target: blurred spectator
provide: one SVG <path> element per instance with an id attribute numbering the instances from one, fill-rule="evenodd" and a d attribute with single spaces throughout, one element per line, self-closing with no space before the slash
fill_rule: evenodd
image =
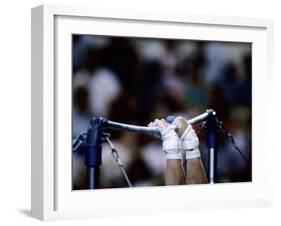
<path id="1" fill-rule="evenodd" d="M 121 87 L 116 75 L 111 71 L 105 68 L 100 68 L 102 69 L 99 69 L 93 74 L 91 79 L 88 84 L 88 89 L 90 92 L 90 106 L 89 106 L 92 114 L 94 115 L 98 115 L 102 117 L 107 117 L 108 115 L 108 111 L 112 103 L 120 93 L 121 91 Z"/>
<path id="2" fill-rule="evenodd" d="M 203 109 L 203 108 L 207 106 L 209 91 L 207 85 L 206 87 L 202 81 L 200 74 L 200 69 L 198 66 L 194 66 L 192 75 L 190 80 L 186 86 L 185 97 L 185 99 L 187 103 L 189 108 L 194 108 L 194 107 Z"/>
<path id="3" fill-rule="evenodd" d="M 74 90 L 74 94 L 73 100 L 74 104 L 73 111 L 73 121 L 76 123 L 73 123 L 73 136 L 76 136 L 82 132 L 87 130 L 89 126 L 89 121 L 90 115 L 88 111 L 88 90 L 84 88 L 86 87 L 80 86 Z"/>

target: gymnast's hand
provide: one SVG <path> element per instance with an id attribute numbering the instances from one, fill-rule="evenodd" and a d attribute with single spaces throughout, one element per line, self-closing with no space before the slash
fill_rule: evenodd
<path id="1" fill-rule="evenodd" d="M 148 126 L 151 127 L 157 127 L 159 130 L 161 137 L 163 150 L 166 155 L 166 158 L 169 159 L 181 159 L 181 143 L 177 134 L 167 122 L 163 119 L 159 120 L 160 119 L 155 119 L 155 121 L 150 123 Z"/>
<path id="2" fill-rule="evenodd" d="M 199 140 L 195 132 L 192 127 L 184 117 L 179 116 L 171 123 L 177 126 L 177 133 L 182 143 L 182 148 L 184 151 L 188 151 L 189 152 L 185 154 L 189 155 L 193 150 L 192 154 L 193 153 L 192 157 L 194 158 L 196 157 L 200 157 L 200 153 L 198 148 L 199 146 Z M 188 158 L 186 159 L 191 159 L 189 158 Z"/>
<path id="3" fill-rule="evenodd" d="M 176 132 L 172 129 L 171 125 L 167 123 L 164 119 L 158 120 L 160 119 L 156 119 L 156 120 L 148 125 L 149 126 L 156 127 L 159 129 L 161 137 L 162 143 L 162 147 L 166 157 L 167 161 L 167 163 L 165 173 L 165 184 L 168 185 L 172 185 L 185 184 L 185 178 L 184 169 L 181 163 L 182 156 L 181 149 L 181 143 L 179 138 Z"/>
<path id="4" fill-rule="evenodd" d="M 185 169 L 186 175 L 186 183 L 189 184 L 198 184 L 207 183 L 207 179 L 204 167 L 201 159 L 201 155 L 199 149 L 199 140 L 195 132 L 192 127 L 185 118 L 179 116 L 171 123 L 177 126 L 177 133 L 180 138 L 182 145 L 183 155 L 185 155 L 186 163 Z"/>
<path id="5" fill-rule="evenodd" d="M 179 117 L 176 117 L 172 123 L 174 125 L 176 125 L 177 129 L 177 133 L 180 138 L 183 135 L 187 128 L 190 128 L 191 126 L 185 118 L 181 116 L 177 116 Z"/>

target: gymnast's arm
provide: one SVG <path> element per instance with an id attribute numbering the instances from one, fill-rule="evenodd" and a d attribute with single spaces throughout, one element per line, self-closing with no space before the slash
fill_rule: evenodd
<path id="1" fill-rule="evenodd" d="M 165 184 L 168 185 L 178 185 L 185 184 L 185 176 L 184 169 L 181 163 L 181 160 L 175 159 L 167 159 L 167 165 L 165 173 Z"/>
<path id="2" fill-rule="evenodd" d="M 163 150 L 164 151 L 167 162 L 166 168 L 165 171 L 165 184 L 168 185 L 174 185 L 185 184 L 185 178 L 184 169 L 181 163 L 182 156 L 181 155 L 181 144 L 179 139 L 176 133 L 164 119 L 158 120 L 157 118 L 155 121 L 149 124 L 149 126 L 151 126 L 158 127 L 160 131 L 161 135 L 162 144 Z"/>
<path id="3" fill-rule="evenodd" d="M 195 132 L 192 128 L 188 123 L 186 119 L 180 116 L 179 115 L 173 122 L 177 127 L 178 128 L 177 133 L 180 138 L 182 142 L 182 146 L 183 150 L 185 153 L 185 159 L 186 157 L 185 166 L 186 184 L 203 184 L 208 182 L 207 179 L 204 167 L 201 159 L 200 152 L 198 148 L 199 144 L 199 141 L 197 136 Z"/>

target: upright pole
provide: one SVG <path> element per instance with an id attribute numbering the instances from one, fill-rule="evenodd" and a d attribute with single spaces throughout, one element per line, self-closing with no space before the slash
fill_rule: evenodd
<path id="1" fill-rule="evenodd" d="M 102 140 L 102 132 L 103 126 L 106 120 L 102 118 L 93 118 L 91 121 L 91 125 L 89 129 L 87 134 L 86 145 L 85 164 L 87 169 L 87 185 L 88 189 L 95 189 L 99 187 L 99 173 L 100 169 L 99 168 L 102 162 L 102 146 L 101 148 Z"/>
<path id="2" fill-rule="evenodd" d="M 209 114 L 208 113 L 207 123 L 206 121 L 207 137 L 208 159 L 208 179 L 210 184 L 214 184 L 216 181 L 217 158 L 216 147 L 217 149 L 217 124 L 215 115 L 216 113 L 215 112 L 210 110 L 209 112 L 207 111 Z"/>

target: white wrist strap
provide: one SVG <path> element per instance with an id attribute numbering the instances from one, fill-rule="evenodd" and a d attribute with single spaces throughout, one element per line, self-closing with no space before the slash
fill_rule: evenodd
<path id="1" fill-rule="evenodd" d="M 164 152 L 167 154 L 165 155 L 167 160 L 170 159 L 172 159 L 181 160 L 182 158 L 181 152 L 177 151 L 179 150 L 174 150 L 174 152 L 172 152 L 171 150 L 168 152 Z"/>
<path id="2" fill-rule="evenodd" d="M 172 136 L 167 139 L 163 141 L 162 146 L 163 150 L 166 155 L 166 158 L 169 159 L 181 159 L 181 151 L 180 153 L 181 147 L 181 143 L 178 138 L 177 136 Z"/>
<path id="3" fill-rule="evenodd" d="M 182 142 L 182 149 L 185 150 L 192 150 L 198 148 L 199 144 L 199 140 L 197 136 L 195 136 L 191 139 L 187 139 L 183 141 Z"/>
<path id="4" fill-rule="evenodd" d="M 193 130 L 191 125 L 188 126 L 188 127 L 182 135 L 181 137 L 182 143 L 182 150 L 186 151 L 185 152 L 186 159 L 192 159 L 201 157 L 201 155 L 199 149 L 198 150 L 199 144 L 199 140 L 194 130 Z"/>
<path id="5" fill-rule="evenodd" d="M 191 150 L 187 150 L 185 151 L 186 159 L 188 160 L 201 157 L 201 156 L 200 152 L 198 148 Z"/>
<path id="6" fill-rule="evenodd" d="M 166 155 L 166 159 L 180 159 L 182 158 L 181 153 L 181 143 L 177 135 L 173 129 L 169 127 L 168 127 L 163 131 L 161 132 L 161 136 L 163 143 L 162 141 L 162 146 L 163 150 Z"/>

